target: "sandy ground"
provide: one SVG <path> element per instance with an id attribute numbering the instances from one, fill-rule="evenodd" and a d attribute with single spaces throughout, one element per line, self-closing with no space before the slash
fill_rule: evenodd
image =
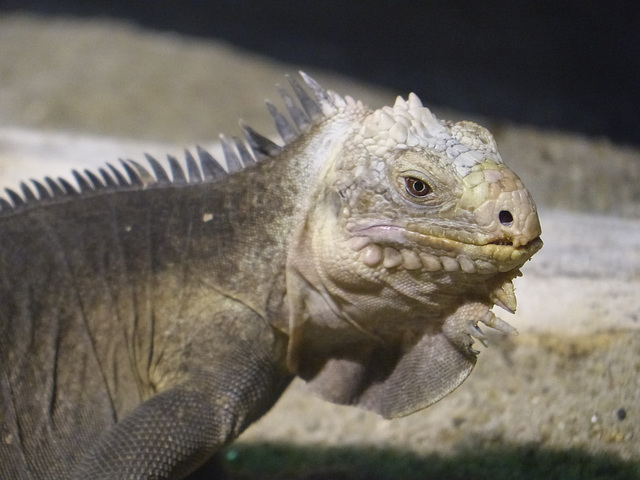
<path id="1" fill-rule="evenodd" d="M 487 119 L 481 119 L 496 135 L 503 157 L 523 178 L 540 205 L 545 246 L 517 282 L 519 309 L 517 315 L 499 314 L 520 330 L 518 337 L 491 336 L 469 381 L 439 404 L 404 419 L 387 421 L 356 409 L 331 405 L 307 394 L 302 383 L 295 383 L 269 415 L 250 428 L 226 456 L 232 468 L 262 445 L 296 445 L 308 454 L 301 462 L 315 465 L 311 459 L 320 448 L 356 449 L 360 452 L 399 452 L 419 459 L 409 465 L 413 474 L 368 475 L 342 464 L 338 478 L 461 478 L 455 474 L 469 458 L 490 458 L 505 467 L 496 471 L 480 466 L 468 472 L 474 478 L 515 478 L 506 457 L 514 457 L 517 464 L 548 462 L 548 470 L 529 469 L 534 478 L 629 478 L 640 470 L 640 150 L 560 132 L 547 132 Z M 241 117 L 259 131 L 274 134 L 262 100 L 278 98 L 272 85 L 301 66 L 280 64 L 221 44 L 139 30 L 126 24 L 10 16 L 0 18 L 0 178 L 3 185 L 16 186 L 21 179 L 63 173 L 72 167 L 97 165 L 123 156 L 143 160 L 142 152 L 179 154 L 184 146 L 214 146 L 218 133 L 239 134 L 236 119 Z M 395 94 L 322 72 L 311 72 L 323 85 L 377 106 L 393 101 Z M 451 460 L 442 472 L 433 470 L 434 456 Z M 465 116 L 457 112 L 436 111 L 439 116 L 456 119 Z M 318 478 L 306 471 L 285 478 Z M 415 471 L 424 467 L 428 473 L 423 477 Z"/>

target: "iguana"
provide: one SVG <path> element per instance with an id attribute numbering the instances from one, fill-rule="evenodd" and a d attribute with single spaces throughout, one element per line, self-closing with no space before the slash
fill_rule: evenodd
<path id="1" fill-rule="evenodd" d="M 322 398 L 367 409 L 392 419 L 427 407 L 452 391 L 467 377 L 477 360 L 473 337 L 484 341 L 479 322 L 508 333 L 514 329 L 491 313 L 494 303 L 512 312 L 516 307 L 512 279 L 542 244 L 535 204 L 519 178 L 503 164 L 491 133 L 472 122 L 439 122 L 414 94 L 373 112 L 362 103 L 326 90 L 302 72 L 304 84 L 290 77 L 291 90 L 280 89 L 289 118 L 267 103 L 284 144 L 280 146 L 245 125 L 246 141 L 222 137 L 225 165 L 198 147 L 197 160 L 187 151 L 185 169 L 171 156 L 168 170 L 150 156 L 147 167 L 130 160 L 94 171 L 73 172 L 77 186 L 62 178 L 22 184 L 21 194 L 9 189 L 0 204 L 0 478 L 5 479 L 179 479 L 206 472 L 211 457 L 272 406 L 295 375 L 303 378 Z"/>

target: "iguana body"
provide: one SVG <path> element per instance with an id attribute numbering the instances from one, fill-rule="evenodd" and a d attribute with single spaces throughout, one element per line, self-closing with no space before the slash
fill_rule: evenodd
<path id="1" fill-rule="evenodd" d="M 494 303 L 515 310 L 512 280 L 521 265 L 542 246 L 536 209 L 521 181 L 502 164 L 490 134 L 471 123 L 440 124 L 414 95 L 375 113 L 348 97 L 342 98 L 303 76 L 313 94 L 291 81 L 301 108 L 283 93 L 292 122 L 268 105 L 286 145 L 280 148 L 246 127 L 249 144 L 224 140 L 228 173 L 202 150 L 199 163 L 187 154 L 187 174 L 170 158 L 172 178 L 151 158 L 153 176 L 136 162 L 123 163 L 128 180 L 116 169 L 76 175 L 80 193 L 64 180 L 34 183 L 37 194 L 25 186 L 22 196 L 8 191 L 11 203 L 3 201 L 0 226 L 0 477 L 9 479 L 56 478 L 185 478 L 270 408 L 295 374 L 303 377 L 321 396 L 336 402 L 357 405 L 390 417 L 405 415 L 437 401 L 463 382 L 476 361 L 470 334 L 480 337 L 478 321 L 508 331 L 489 311 Z"/>

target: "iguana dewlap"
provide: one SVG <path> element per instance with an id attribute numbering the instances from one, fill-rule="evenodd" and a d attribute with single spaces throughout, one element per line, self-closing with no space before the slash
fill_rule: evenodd
<path id="1" fill-rule="evenodd" d="M 479 322 L 506 332 L 514 330 L 491 313 L 494 303 L 512 312 L 516 307 L 512 279 L 542 244 L 536 206 L 519 178 L 503 164 L 491 133 L 472 122 L 439 122 L 414 94 L 374 112 L 359 102 L 326 90 L 302 73 L 308 90 L 290 78 L 294 97 L 281 90 L 289 119 L 268 103 L 284 145 L 279 146 L 245 126 L 247 141 L 223 139 L 225 167 L 199 148 L 196 159 L 186 152 L 186 173 L 175 159 L 169 157 L 170 173 L 149 156 L 147 168 L 131 160 L 96 172 L 73 172 L 77 186 L 63 179 L 36 181 L 0 201 L 0 479 L 179 479 L 210 466 L 209 458 L 273 405 L 295 374 L 304 379 L 314 391 L 330 401 L 359 406 L 391 418 L 421 410 L 451 392 L 467 377 L 477 360 L 472 336 L 484 341 Z"/>

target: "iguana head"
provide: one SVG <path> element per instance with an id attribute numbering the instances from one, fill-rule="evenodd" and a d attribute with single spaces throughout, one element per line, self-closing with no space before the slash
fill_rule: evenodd
<path id="1" fill-rule="evenodd" d="M 336 161 L 331 180 L 342 201 L 340 216 L 341 226 L 357 249 L 363 245 L 360 262 L 375 270 L 394 268 L 428 273 L 461 271 L 465 275 L 505 272 L 517 269 L 539 249 L 541 231 L 535 204 L 521 180 L 502 161 L 493 138 L 485 128 L 471 122 L 446 123 L 438 121 L 415 95 L 410 94 L 408 101 L 398 98 L 393 108 L 385 107 L 370 114 L 365 118 L 360 129 Z M 398 256 L 394 249 L 407 252 Z"/>
<path id="2" fill-rule="evenodd" d="M 394 106 L 368 112 L 359 104 L 328 95 L 341 118 L 351 118 L 353 127 L 332 151 L 290 260 L 291 288 L 300 291 L 293 306 L 289 358 L 290 366 L 324 397 L 337 402 L 355 404 L 390 417 L 408 414 L 435 402 L 459 385 L 470 372 L 476 359 L 472 336 L 485 340 L 477 325 L 479 321 L 509 333 L 515 330 L 490 312 L 495 303 L 512 312 L 517 308 L 512 279 L 520 274 L 519 268 L 542 246 L 540 226 L 535 204 L 521 180 L 502 161 L 491 133 L 473 122 L 442 123 L 411 93 L 406 101 L 399 97 Z"/>

